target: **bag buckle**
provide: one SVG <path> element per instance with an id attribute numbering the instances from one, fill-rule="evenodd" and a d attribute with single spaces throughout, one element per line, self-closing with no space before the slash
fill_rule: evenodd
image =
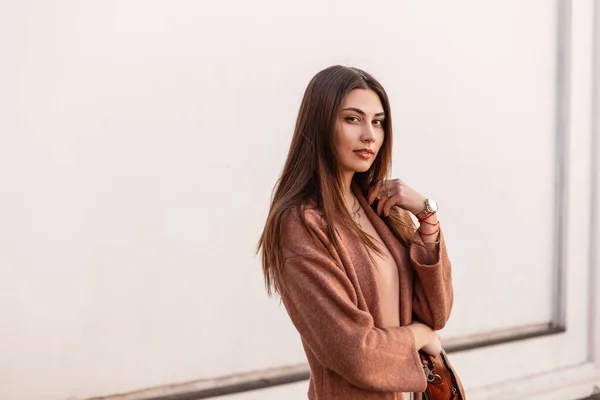
<path id="1" fill-rule="evenodd" d="M 434 370 L 429 368 L 430 367 L 426 364 L 423 364 L 423 367 L 425 371 L 427 381 L 431 383 L 432 383 L 437 379 L 439 379 L 439 382 L 442 383 L 442 379 L 440 375 L 437 374 L 436 375 Z"/>

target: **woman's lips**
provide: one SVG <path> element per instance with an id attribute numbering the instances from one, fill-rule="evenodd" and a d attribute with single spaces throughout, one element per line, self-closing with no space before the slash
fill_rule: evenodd
<path id="1" fill-rule="evenodd" d="M 358 151 L 354 151 L 358 156 L 366 160 L 371 158 L 373 155 L 373 153 L 364 150 L 360 150 Z"/>

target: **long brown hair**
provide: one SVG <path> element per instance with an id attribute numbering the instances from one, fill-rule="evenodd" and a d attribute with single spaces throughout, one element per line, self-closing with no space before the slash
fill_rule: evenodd
<path id="1" fill-rule="evenodd" d="M 380 250 L 371 237 L 356 226 L 345 205 L 342 192 L 342 175 L 334 143 L 335 124 L 339 109 L 346 95 L 353 89 L 370 89 L 378 94 L 385 113 L 383 124 L 385 136 L 381 149 L 368 171 L 353 174 L 353 180 L 365 196 L 368 192 L 369 187 L 379 181 L 388 177 L 391 167 L 393 137 L 390 106 L 387 94 L 379 82 L 366 72 L 356 68 L 337 65 L 325 69 L 316 74 L 307 86 L 301 104 L 291 144 L 282 174 L 275 186 L 267 221 L 258 243 L 258 252 L 262 251 L 262 265 L 267 292 L 271 295 L 282 291 L 281 272 L 284 264 L 283 251 L 280 244 L 281 220 L 285 213 L 294 208 L 299 208 L 311 199 L 315 201 L 326 223 L 328 237 L 338 254 L 341 247 L 334 230 L 339 225 L 355 232 L 365 246 L 380 254 Z M 401 242 L 407 246 L 416 228 L 409 217 L 394 207 L 389 216 L 382 218 Z M 302 211 L 300 215 L 308 229 Z"/>

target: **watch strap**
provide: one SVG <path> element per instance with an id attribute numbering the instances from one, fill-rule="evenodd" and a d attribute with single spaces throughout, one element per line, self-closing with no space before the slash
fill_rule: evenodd
<path id="1" fill-rule="evenodd" d="M 422 220 L 428 217 L 436 211 L 431 207 L 429 203 L 429 199 L 425 199 L 425 208 L 420 212 L 416 214 L 415 214 L 418 220 Z"/>

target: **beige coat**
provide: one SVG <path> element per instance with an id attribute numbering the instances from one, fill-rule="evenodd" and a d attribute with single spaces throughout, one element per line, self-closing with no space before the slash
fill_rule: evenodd
<path id="1" fill-rule="evenodd" d="M 415 232 L 410 249 L 403 246 L 357 190 L 355 192 L 365 213 L 392 254 L 398 267 L 400 298 L 400 327 L 382 328 L 382 324 L 376 280 L 367 251 L 352 232 L 337 228 L 343 247 L 341 254 L 336 254 L 325 233 L 325 225 L 318 210 L 306 205 L 302 211 L 311 227 L 333 255 L 315 244 L 299 218 L 299 211 L 290 211 L 283 217 L 282 240 L 286 260 L 283 271 L 284 290 L 281 295 L 285 307 L 300 336 L 310 367 L 311 376 L 308 395 L 309 400 L 362 400 L 373 399 L 400 400 L 402 392 L 423 392 L 426 387 L 426 378 L 416 349 L 413 335 L 407 326 L 413 320 L 418 320 L 437 330 L 443 327 L 449 317 L 453 301 L 453 290 L 451 280 L 451 264 L 447 254 L 444 238 L 441 233 L 439 244 L 424 244 L 419 234 Z M 417 400 L 422 396 L 415 394 Z"/>

